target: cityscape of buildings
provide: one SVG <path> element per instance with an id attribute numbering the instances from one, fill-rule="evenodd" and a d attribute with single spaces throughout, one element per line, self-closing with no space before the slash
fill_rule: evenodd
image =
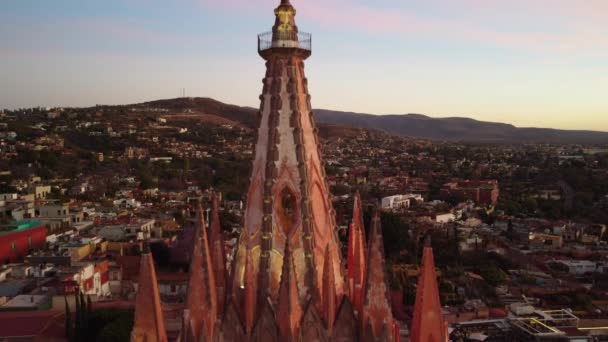
<path id="1" fill-rule="evenodd" d="M 398 137 L 383 132 L 315 123 L 303 62 L 311 55 L 311 36 L 297 30 L 294 8 L 288 0 L 281 0 L 272 32 L 258 36 L 258 52 L 267 63 L 258 118 L 242 117 L 238 109 L 207 99 L 181 98 L 134 105 L 81 108 L 35 108 L 0 111 L 0 341 L 426 341 L 600 341 L 608 339 L 608 145 L 471 144 Z"/>

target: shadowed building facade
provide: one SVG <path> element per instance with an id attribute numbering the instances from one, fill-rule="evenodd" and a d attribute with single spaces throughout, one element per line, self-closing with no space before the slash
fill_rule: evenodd
<path id="1" fill-rule="evenodd" d="M 348 245 L 347 270 L 343 265 L 332 204 L 321 155 L 303 63 L 311 54 L 311 36 L 299 31 L 295 23 L 296 11 L 288 0 L 283 0 L 275 10 L 276 21 L 272 31 L 258 36 L 258 52 L 266 62 L 267 71 L 263 83 L 254 161 L 244 218 L 244 224 L 230 272 L 226 272 L 225 251 L 219 225 L 218 205 L 215 199 L 209 240 L 201 207 L 198 211 L 197 229 L 191 261 L 189 291 L 179 341 L 191 342 L 208 341 L 399 341 L 399 329 L 392 316 L 388 284 L 386 280 L 383 241 L 379 216 L 372 220 L 368 250 L 366 245 L 360 196 L 356 196 Z M 146 330 L 136 324 L 134 331 Z M 161 327 L 147 327 L 155 332 Z M 140 321 L 151 324 L 155 321 Z"/>

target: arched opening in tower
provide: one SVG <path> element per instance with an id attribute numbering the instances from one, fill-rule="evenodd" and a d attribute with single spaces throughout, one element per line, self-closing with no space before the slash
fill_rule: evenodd
<path id="1" fill-rule="evenodd" d="M 297 218 L 297 204 L 295 194 L 287 186 L 280 192 L 277 205 L 277 211 L 280 227 L 283 233 L 288 237 L 293 228 Z"/>

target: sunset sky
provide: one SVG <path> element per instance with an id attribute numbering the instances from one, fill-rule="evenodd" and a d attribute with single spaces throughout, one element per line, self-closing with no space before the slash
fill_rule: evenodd
<path id="1" fill-rule="evenodd" d="M 314 107 L 381 114 L 420 113 L 435 117 L 460 116 L 525 126 L 603 130 L 608 132 L 608 0 L 291 0 L 298 11 L 296 19 L 300 30 L 313 33 L 313 54 L 306 67 Z M 273 10 L 280 0 L 0 0 L 0 108 L 43 106 L 89 106 L 97 104 L 124 104 L 178 96 L 181 88 L 187 88 L 187 96 L 205 96 L 229 103 L 257 107 L 265 65 L 256 52 L 256 34 L 270 29 L 274 21 Z"/>

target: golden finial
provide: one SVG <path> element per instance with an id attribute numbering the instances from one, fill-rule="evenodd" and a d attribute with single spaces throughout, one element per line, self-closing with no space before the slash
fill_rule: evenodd
<path id="1" fill-rule="evenodd" d="M 281 0 L 281 4 L 275 9 L 275 14 L 276 18 L 274 27 L 273 28 L 273 35 L 274 41 L 283 40 L 297 40 L 297 34 L 298 30 L 295 21 L 296 10 L 294 8 L 291 4 L 289 0 Z"/>

